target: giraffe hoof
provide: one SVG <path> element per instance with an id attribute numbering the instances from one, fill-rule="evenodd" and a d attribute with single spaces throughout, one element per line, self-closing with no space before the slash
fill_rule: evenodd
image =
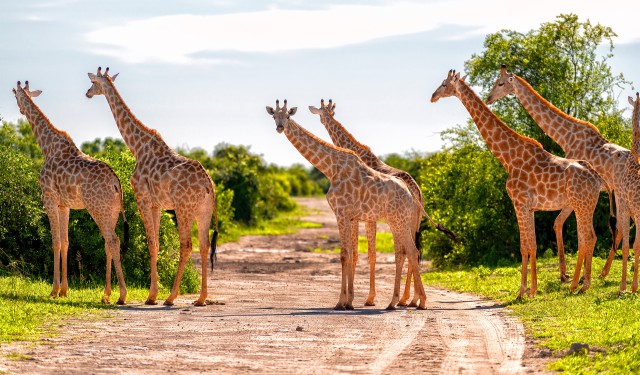
<path id="1" fill-rule="evenodd" d="M 399 301 L 397 305 L 398 306 L 403 307 L 407 307 L 408 305 L 406 301 Z"/>
<path id="2" fill-rule="evenodd" d="M 345 310 L 345 306 L 338 303 L 334 308 L 334 310 L 339 311 L 343 311 Z"/>
<path id="3" fill-rule="evenodd" d="M 373 302 L 366 301 L 364 305 L 367 306 L 375 306 L 375 303 Z"/>
<path id="4" fill-rule="evenodd" d="M 124 299 L 121 298 L 120 297 L 116 303 L 118 305 L 126 305 L 126 303 Z"/>
<path id="5" fill-rule="evenodd" d="M 416 306 L 416 310 L 427 310 L 426 306 L 422 305 L 424 306 Z"/>
<path id="6" fill-rule="evenodd" d="M 157 305 L 157 301 L 153 299 L 148 299 L 145 301 L 145 305 Z"/>
<path id="7" fill-rule="evenodd" d="M 202 301 L 197 300 L 193 302 L 193 305 L 196 306 L 200 307 L 202 306 L 206 306 L 206 302 L 202 302 Z"/>
<path id="8" fill-rule="evenodd" d="M 409 307 L 418 307 L 418 305 L 416 301 L 411 301 L 408 306 Z"/>
<path id="9" fill-rule="evenodd" d="M 354 308 L 352 304 L 350 303 L 346 305 L 345 308 L 347 310 L 354 310 Z"/>
<path id="10" fill-rule="evenodd" d="M 175 304 L 171 301 L 165 300 L 166 301 L 162 304 L 165 306 L 172 306 Z"/>
<path id="11" fill-rule="evenodd" d="M 101 301 L 103 304 L 108 305 L 110 304 L 109 297 L 105 296 L 104 295 Z"/>
<path id="12" fill-rule="evenodd" d="M 396 307 L 391 304 L 389 304 L 386 308 L 386 310 L 391 311 L 397 310 L 396 309 Z"/>

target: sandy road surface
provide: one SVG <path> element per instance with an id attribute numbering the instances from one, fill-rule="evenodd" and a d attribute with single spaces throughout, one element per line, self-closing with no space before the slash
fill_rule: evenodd
<path id="1" fill-rule="evenodd" d="M 13 373 L 62 374 L 107 374 L 192 373 L 211 372 L 227 374 L 258 373 L 290 374 L 315 373 L 393 374 L 408 370 L 423 373 L 536 373 L 541 371 L 542 360 L 522 358 L 531 345 L 525 343 L 522 325 L 493 303 L 474 296 L 427 288 L 427 310 L 403 309 L 384 311 L 391 297 L 394 267 L 392 254 L 378 254 L 377 271 L 377 307 L 362 307 L 368 291 L 368 266 L 365 255 L 360 258 L 356 280 L 355 311 L 336 312 L 331 309 L 338 300 L 340 267 L 338 254 L 307 253 L 308 248 L 337 246 L 336 222 L 323 199 L 308 199 L 300 202 L 320 210 L 310 220 L 324 222 L 326 227 L 319 229 L 306 229 L 292 235 L 272 237 L 244 237 L 240 242 L 221 246 L 216 270 L 209 280 L 209 298 L 218 303 L 198 308 L 191 306 L 194 296 L 180 296 L 173 307 L 131 304 L 115 311 L 114 317 L 93 322 L 71 321 L 61 328 L 63 334 L 34 346 L 17 343 L 1 347 L 0 369 Z M 6 353 L 25 353 L 32 358 L 19 361 L 6 360 Z"/>

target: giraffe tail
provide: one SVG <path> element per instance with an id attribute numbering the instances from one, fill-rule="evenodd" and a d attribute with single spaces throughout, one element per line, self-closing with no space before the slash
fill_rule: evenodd
<path id="1" fill-rule="evenodd" d="M 436 223 L 428 214 L 425 214 L 426 218 L 426 220 L 422 220 L 422 222 L 420 226 L 420 230 L 423 230 L 423 228 L 426 227 L 426 224 L 428 220 L 434 227 L 436 229 L 447 235 L 450 239 L 456 243 L 460 243 L 461 241 L 455 233 L 450 230 L 440 223 Z"/>
<path id="2" fill-rule="evenodd" d="M 617 246 L 616 242 L 617 234 L 617 219 L 614 212 L 614 208 L 613 191 L 610 187 L 606 182 L 607 181 L 602 180 L 605 188 L 608 194 L 609 199 L 610 209 L 609 228 L 612 234 L 612 251 L 615 251 Z"/>
<path id="3" fill-rule="evenodd" d="M 217 241 L 219 232 L 218 229 L 218 221 L 217 208 L 216 204 L 217 200 L 215 198 L 215 191 L 214 194 L 214 199 L 213 210 L 214 220 L 213 218 L 214 226 L 214 231 L 212 237 L 211 244 L 210 259 L 211 267 L 211 271 L 213 271 L 216 259 Z"/>

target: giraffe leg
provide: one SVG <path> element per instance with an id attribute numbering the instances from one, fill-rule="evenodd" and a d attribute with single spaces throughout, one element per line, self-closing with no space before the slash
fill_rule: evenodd
<path id="1" fill-rule="evenodd" d="M 151 305 L 157 305 L 156 299 L 158 294 L 158 284 L 157 261 L 159 249 L 159 232 L 160 210 L 159 208 L 153 206 L 148 198 L 138 198 L 136 195 L 136 199 L 146 233 L 148 250 L 150 255 L 150 279 L 151 283 L 148 297 L 144 304 Z"/>
<path id="2" fill-rule="evenodd" d="M 365 225 L 366 233 L 368 244 L 368 261 L 369 265 L 370 287 L 369 294 L 365 302 L 365 306 L 375 306 L 375 275 L 376 253 L 376 222 L 366 222 Z"/>
<path id="3" fill-rule="evenodd" d="M 561 282 L 565 282 L 568 280 L 568 276 L 566 272 L 566 263 L 564 250 L 563 237 L 562 232 L 564 223 L 573 211 L 572 206 L 568 206 L 564 208 L 556 218 L 554 224 L 554 229 L 557 243 L 560 277 Z"/>
<path id="4" fill-rule="evenodd" d="M 209 229 L 213 210 L 212 206 L 209 210 L 205 209 L 205 212 L 200 214 L 196 219 L 198 230 L 199 248 L 201 259 L 201 269 L 202 275 L 200 297 L 194 303 L 195 306 L 205 306 L 208 293 L 207 286 L 208 276 L 208 269 L 207 265 L 209 250 L 211 245 L 209 238 Z"/>
<path id="5" fill-rule="evenodd" d="M 522 261 L 521 274 L 521 281 L 520 290 L 517 298 L 520 299 L 526 294 L 527 288 L 527 264 L 529 263 L 529 259 L 531 256 L 532 274 L 532 284 L 530 292 L 530 296 L 534 296 L 537 289 L 537 283 L 535 269 L 535 255 L 536 247 L 535 236 L 534 215 L 532 211 L 525 207 L 515 206 L 520 235 Z"/>
<path id="6" fill-rule="evenodd" d="M 634 270 L 632 286 L 632 293 L 636 293 L 638 289 L 638 270 L 640 255 L 640 230 L 636 224 L 636 235 L 634 241 L 633 247 L 634 253 Z M 634 222 L 638 223 L 640 218 L 634 218 Z"/>
<path id="7" fill-rule="evenodd" d="M 615 244 L 610 251 L 608 257 L 599 277 L 605 279 L 609 273 L 611 265 L 617 253 L 618 246 L 620 241 L 622 240 L 624 245 L 625 237 L 623 231 L 617 230 L 616 236 L 613 240 Z M 620 228 L 630 227 L 629 214 L 624 215 L 627 210 L 626 203 L 618 201 L 618 194 L 615 197 L 616 207 L 617 227 Z M 626 238 L 627 244 L 629 240 L 628 234 Z M 624 217 L 627 217 L 626 221 L 625 222 Z"/>
<path id="8" fill-rule="evenodd" d="M 404 264 L 406 248 L 406 235 L 401 226 L 395 225 L 391 226 L 391 222 L 390 224 L 393 236 L 395 249 L 395 258 L 396 270 L 394 282 L 394 290 L 391 302 L 386 309 L 389 310 L 395 310 L 400 298 L 400 286 L 402 271 Z"/>
<path id="9" fill-rule="evenodd" d="M 193 223 L 194 217 L 187 212 L 182 211 L 176 211 L 176 212 L 180 242 L 180 258 L 177 272 L 171 292 L 170 296 L 165 301 L 163 305 L 172 306 L 175 299 L 179 293 L 179 288 L 184 269 L 192 251 L 191 230 Z M 206 299 L 206 294 L 204 298 Z"/>
<path id="10" fill-rule="evenodd" d="M 352 242 L 351 238 L 350 221 L 349 219 L 341 217 L 337 214 L 338 220 L 338 226 L 340 237 L 341 247 L 341 251 L 340 255 L 342 272 L 341 279 L 341 288 L 339 300 L 335 307 L 335 310 L 345 310 L 348 300 L 348 281 L 352 266 L 352 255 L 351 250 Z"/>
<path id="11" fill-rule="evenodd" d="M 400 299 L 398 303 L 399 306 L 412 306 L 409 304 L 407 304 L 407 300 L 409 299 L 410 295 L 411 284 L 412 278 L 412 269 L 411 264 L 408 264 L 406 281 L 405 284 L 404 292 Z M 415 302 L 412 299 L 411 303 Z"/>
<path id="12" fill-rule="evenodd" d="M 591 259 L 595 242 L 595 234 L 593 228 L 592 220 L 589 220 L 588 214 L 580 214 L 576 213 L 576 217 L 578 228 L 578 257 L 572 282 L 570 286 L 570 291 L 574 291 L 578 287 L 581 272 L 581 268 L 584 262 L 584 278 L 582 291 L 586 291 L 590 285 L 590 273 Z"/>
<path id="13" fill-rule="evenodd" d="M 50 295 L 52 297 L 57 298 L 60 290 L 60 282 L 61 244 L 60 233 L 59 210 L 57 199 L 50 193 L 43 193 L 43 201 L 49 220 L 52 240 L 52 244 L 54 255 L 54 274 L 52 288 Z"/>
<path id="14" fill-rule="evenodd" d="M 68 228 L 70 208 L 68 207 L 59 207 L 60 238 L 61 264 L 61 280 L 59 295 L 61 297 L 66 297 L 68 289 L 68 272 L 67 263 L 69 242 L 68 237 Z"/>
<path id="15" fill-rule="evenodd" d="M 115 230 L 120 213 L 120 196 L 116 194 L 110 204 L 111 210 L 108 215 L 99 211 L 99 207 L 87 207 L 87 209 L 99 228 L 105 242 L 106 266 L 105 290 L 103 295 L 102 302 L 106 304 L 110 304 L 110 297 L 112 290 L 111 280 L 112 276 L 111 267 L 113 262 L 115 269 L 118 282 L 119 292 L 118 305 L 125 305 L 127 292 L 120 256 L 120 241 Z"/>
<path id="16" fill-rule="evenodd" d="M 418 250 L 413 243 L 407 243 L 406 248 L 408 248 L 410 254 L 406 255 L 409 261 L 409 266 L 411 269 L 414 282 L 414 297 L 409 306 L 416 307 L 419 309 L 426 309 L 426 293 L 423 286 L 420 274 L 420 269 L 418 261 Z"/>
<path id="17" fill-rule="evenodd" d="M 627 266 L 629 254 L 629 234 L 630 230 L 629 221 L 629 212 L 625 209 L 622 219 L 618 222 L 627 223 L 622 225 L 621 229 L 622 233 L 622 270 L 621 281 L 619 289 L 619 292 L 623 292 L 626 290 L 627 280 Z"/>
<path id="18" fill-rule="evenodd" d="M 355 275 L 358 258 L 358 247 L 359 222 L 356 220 L 352 220 L 350 224 L 351 240 L 352 266 L 350 270 L 350 275 L 348 280 L 347 299 L 347 305 L 344 307 L 349 310 L 353 310 L 354 290 L 353 284 L 355 279 Z"/>

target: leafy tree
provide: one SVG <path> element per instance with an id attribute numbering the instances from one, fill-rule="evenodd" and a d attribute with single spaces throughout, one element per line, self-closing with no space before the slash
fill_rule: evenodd
<path id="1" fill-rule="evenodd" d="M 622 74 L 614 75 L 608 61 L 613 57 L 613 38 L 618 35 L 610 28 L 599 24 L 593 25 L 590 21 L 580 22 L 576 14 L 560 14 L 554 22 L 543 23 L 539 29 L 523 33 L 511 30 L 504 30 L 486 36 L 483 51 L 479 54 L 475 54 L 464 64 L 471 85 L 480 86 L 485 94 L 491 89 L 498 75 L 500 64 L 507 64 L 509 70 L 524 78 L 542 96 L 564 112 L 574 117 L 594 123 L 610 140 L 624 147 L 630 147 L 631 137 L 628 124 L 622 116 L 622 110 L 617 108 L 616 91 L 629 83 Z M 560 147 L 543 133 L 515 98 L 511 96 L 495 103 L 491 109 L 515 130 L 522 134 L 539 140 L 545 149 L 557 155 L 565 155 Z M 600 51 L 605 51 L 605 55 L 599 56 Z"/>
<path id="2" fill-rule="evenodd" d="M 43 155 L 32 132 L 30 124 L 25 119 L 19 119 L 16 124 L 13 123 L 3 122 L 0 128 L 0 145 L 10 148 L 23 154 L 34 162 L 34 167 L 39 171 L 44 161 Z"/>
<path id="3" fill-rule="evenodd" d="M 38 168 L 33 160 L 11 147 L 0 144 L 0 210 L 0 273 L 10 272 L 35 276 L 48 276 L 53 271 L 52 267 L 46 267 L 52 260 L 51 238 L 46 216 L 41 200 L 41 191 L 38 181 Z M 2 130 L 6 130 L 6 123 Z"/>
<path id="4" fill-rule="evenodd" d="M 554 22 L 543 23 L 539 29 L 523 33 L 507 29 L 486 36 L 483 52 L 474 55 L 464 64 L 470 83 L 487 93 L 492 87 L 503 63 L 512 71 L 526 79 L 541 95 L 568 114 L 594 123 L 608 139 L 626 147 L 630 145 L 631 132 L 616 104 L 616 90 L 628 83 L 622 75 L 614 75 L 608 63 L 613 54 L 613 39 L 616 35 L 610 28 L 579 21 L 577 15 L 559 15 Z M 501 261 L 519 260 L 519 234 L 513 207 L 505 188 L 506 172 L 488 150 L 476 127 L 470 123 L 450 129 L 441 134 L 450 147 L 430 157 L 424 162 L 420 175 L 428 212 L 463 238 L 463 244 L 454 244 L 431 233 L 425 235 L 428 254 L 437 264 L 444 265 L 488 263 L 495 264 Z M 492 106 L 494 112 L 519 133 L 539 140 L 546 150 L 562 156 L 564 152 L 534 122 L 514 97 L 506 97 Z M 536 231 L 539 253 L 556 246 L 552 223 L 558 212 L 541 212 L 536 214 Z M 608 200 L 601 197 L 594 219 L 599 248 L 610 247 L 611 239 L 607 229 Z M 565 225 L 565 242 L 567 250 L 575 249 L 577 245 L 575 219 L 570 218 Z M 598 54 L 606 49 L 604 56 Z"/>
<path id="5" fill-rule="evenodd" d="M 128 150 L 126 145 L 123 140 L 108 137 L 103 139 L 97 138 L 93 141 L 88 142 L 84 142 L 81 146 L 81 150 L 86 154 L 91 155 L 99 155 L 104 153 L 107 148 L 110 148 L 114 151 L 120 152 L 124 152 Z"/>

